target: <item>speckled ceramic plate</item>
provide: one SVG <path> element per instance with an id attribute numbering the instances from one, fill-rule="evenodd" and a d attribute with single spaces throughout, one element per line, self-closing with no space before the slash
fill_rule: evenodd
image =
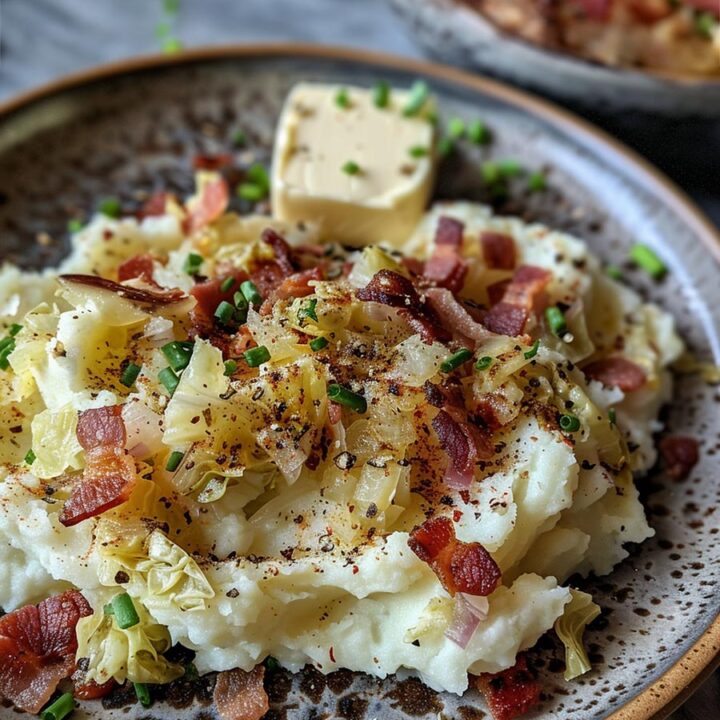
<path id="1" fill-rule="evenodd" d="M 649 70 L 610 67 L 534 45 L 502 31 L 459 0 L 388 0 L 406 21 L 423 48 L 437 59 L 465 67 L 471 67 L 597 111 L 638 110 L 663 113 L 674 117 L 692 115 L 720 118 L 720 78 L 675 74 Z"/>
<path id="2" fill-rule="evenodd" d="M 85 73 L 23 96 L 0 108 L 0 256 L 34 267 L 60 258 L 67 248 L 67 218 L 89 213 L 102 196 L 119 195 L 128 211 L 157 186 L 187 192 L 192 184 L 191 159 L 194 154 L 232 151 L 232 135 L 239 126 L 245 130 L 250 146 L 237 154 L 239 163 L 268 159 L 275 121 L 287 89 L 299 79 L 368 84 L 383 78 L 394 85 L 406 85 L 419 76 L 426 78 L 439 98 L 441 114 L 485 119 L 495 140 L 488 148 L 467 148 L 442 166 L 437 196 L 485 199 L 477 168 L 483 157 L 518 158 L 528 167 L 548 169 L 549 190 L 529 195 L 520 182 L 498 210 L 549 223 L 584 236 L 598 255 L 622 266 L 629 243 L 639 239 L 655 248 L 673 272 L 659 285 L 628 268 L 627 278 L 635 287 L 673 312 L 688 343 L 702 358 L 720 360 L 719 238 L 681 192 L 627 150 L 589 126 L 547 104 L 492 82 L 443 67 L 337 49 L 257 46 L 200 50 L 179 56 L 137 60 Z M 720 393 L 695 377 L 680 379 L 669 426 L 702 439 L 702 460 L 685 482 L 673 484 L 659 472 L 640 482 L 656 537 L 636 549 L 612 575 L 585 583 L 604 610 L 587 635 L 594 670 L 574 684 L 562 681 L 562 650 L 550 635 L 529 656 L 541 673 L 546 691 L 542 707 L 529 718 L 637 720 L 665 716 L 714 664 L 720 635 L 720 549 L 716 508 L 719 504 L 716 462 L 720 416 Z M 283 671 L 269 671 L 270 719 L 453 718 L 476 720 L 486 716 L 483 704 L 474 692 L 462 698 L 434 693 L 415 680 L 392 678 L 381 681 L 340 671 L 327 676 L 311 668 L 293 677 Z M 212 678 L 176 681 L 149 712 L 133 705 L 122 691 L 79 711 L 80 717 L 211 718 Z M 11 709 L 0 707 L 0 718 L 18 717 Z"/>

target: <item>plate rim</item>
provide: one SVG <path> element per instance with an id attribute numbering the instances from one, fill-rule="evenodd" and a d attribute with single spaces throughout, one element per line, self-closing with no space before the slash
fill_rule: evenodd
<path id="1" fill-rule="evenodd" d="M 550 101 L 493 79 L 440 63 L 352 47 L 296 42 L 262 42 L 200 46 L 170 54 L 145 54 L 89 67 L 60 77 L 0 101 L 0 125 L 8 121 L 14 114 L 61 93 L 125 75 L 160 68 L 231 59 L 295 57 L 356 62 L 381 68 L 415 73 L 463 87 L 473 92 L 488 95 L 541 119 L 586 146 L 603 149 L 605 158 L 622 163 L 625 171 L 669 205 L 693 230 L 720 266 L 720 233 L 685 191 L 642 156 L 603 130 Z M 607 718 L 607 720 L 662 720 L 681 705 L 720 665 L 720 612 L 693 645 L 658 678 Z"/>

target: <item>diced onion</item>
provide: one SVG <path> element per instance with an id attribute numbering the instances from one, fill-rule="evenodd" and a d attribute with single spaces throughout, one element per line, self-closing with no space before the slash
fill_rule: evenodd
<path id="1" fill-rule="evenodd" d="M 456 593 L 453 616 L 450 625 L 445 632 L 445 636 L 464 650 L 467 646 L 479 624 L 487 619 L 489 607 L 489 603 L 486 597 L 472 596 L 462 593 Z"/>
<path id="2" fill-rule="evenodd" d="M 144 336 L 150 341 L 152 345 L 158 347 L 174 340 L 173 327 L 173 323 L 171 320 L 157 316 L 152 316 L 145 326 Z"/>
<path id="3" fill-rule="evenodd" d="M 132 399 L 123 406 L 122 417 L 125 425 L 127 438 L 126 445 L 128 452 L 138 459 L 144 459 L 160 452 L 165 448 L 162 442 L 163 433 L 161 417 L 148 408 L 143 402 L 137 399 Z"/>

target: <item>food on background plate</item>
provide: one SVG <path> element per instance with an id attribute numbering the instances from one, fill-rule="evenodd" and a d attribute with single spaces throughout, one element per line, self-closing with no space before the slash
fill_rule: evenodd
<path id="1" fill-rule="evenodd" d="M 36 713 L 48 702 L 72 709 L 72 695 L 52 696 L 60 680 L 72 676 L 76 698 L 97 698 L 131 682 L 142 705 L 150 704 L 153 685 L 171 682 L 188 672 L 170 650 L 177 643 L 191 650 L 197 672 L 218 671 L 214 701 L 222 718 L 260 718 L 268 709 L 262 662 L 271 657 L 292 672 L 309 663 L 325 674 L 343 667 L 381 677 L 407 671 L 435 689 L 462 694 L 471 684 L 483 692 L 496 718 L 507 720 L 537 705 L 541 691 L 522 653 L 553 627 L 566 647 L 568 681 L 591 669 L 581 635 L 600 610 L 590 595 L 566 583 L 571 575 L 606 574 L 628 554 L 623 545 L 652 536 L 632 476 L 654 465 L 658 411 L 672 397 L 669 366 L 683 351 L 671 317 L 610 278 L 582 241 L 543 226 L 496 216 L 484 206 L 463 201 L 424 206 L 435 168 L 432 100 L 421 83 L 408 93 L 301 85 L 292 93 L 280 124 L 272 182 L 254 169 L 255 197 L 271 185 L 283 217 L 229 213 L 228 183 L 204 158 L 195 195 L 183 203 L 168 193 L 152 197 L 138 217 L 97 216 L 73 237 L 73 252 L 59 268 L 36 275 L 5 266 L 0 276 L 5 337 L 0 343 L 0 462 L 0 570 L 9 581 L 0 585 L 0 648 L 8 661 L 0 670 L 0 694 L 20 708 Z M 333 167 L 364 160 L 339 144 L 349 128 L 362 150 L 379 127 L 409 147 L 365 156 L 366 189 L 341 183 Z M 401 226 L 373 199 L 394 194 L 405 206 Z M 666 449 L 680 473 L 693 463 L 688 447 L 670 443 Z M 393 176 L 393 163 L 413 162 L 413 172 Z M 659 260 L 646 248 L 641 262 L 658 272 Z M 292 145 L 299 137 L 306 146 L 302 162 Z M 325 136 L 334 156 L 322 157 Z"/>
<path id="2" fill-rule="evenodd" d="M 520 0 L 514 3 L 503 0 L 462 0 L 476 9 L 501 29 L 538 45 L 571 53 L 595 62 L 622 67 L 637 67 L 689 74 L 710 75 L 720 73 L 720 8 L 715 0 Z"/>

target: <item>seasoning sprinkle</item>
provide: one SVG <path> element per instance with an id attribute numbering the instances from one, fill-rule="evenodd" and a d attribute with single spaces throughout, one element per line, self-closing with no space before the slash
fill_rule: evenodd
<path id="1" fill-rule="evenodd" d="M 638 243 L 632 246 L 630 250 L 630 258 L 633 261 L 653 278 L 657 280 L 661 279 L 666 274 L 667 269 L 663 262 L 651 248 L 646 245 Z"/>
<path id="2" fill-rule="evenodd" d="M 528 351 L 524 352 L 524 359 L 530 359 L 534 358 L 537 354 L 540 343 L 540 339 L 536 339 L 534 343 Z"/>
<path id="3" fill-rule="evenodd" d="M 442 372 L 449 373 L 456 369 L 463 364 L 471 359 L 473 355 L 471 350 L 466 348 L 462 348 L 448 357 L 441 363 L 440 368 Z"/>
<path id="4" fill-rule="evenodd" d="M 580 423 L 579 419 L 575 416 L 570 414 L 564 414 L 560 416 L 559 423 L 561 429 L 565 432 L 577 432 L 580 428 Z"/>
<path id="5" fill-rule="evenodd" d="M 564 314 L 558 306 L 550 306 L 545 311 L 545 318 L 548 326 L 551 332 L 556 335 L 559 336 L 563 335 L 567 330 L 567 326 Z"/>
<path id="6" fill-rule="evenodd" d="M 123 369 L 120 378 L 120 383 L 128 388 L 133 386 L 143 367 L 131 362 Z"/>
<path id="7" fill-rule="evenodd" d="M 246 363 L 251 367 L 257 367 L 265 363 L 270 360 L 270 353 L 267 347 L 263 345 L 249 349 L 243 353 Z"/>
<path id="8" fill-rule="evenodd" d="M 403 109 L 403 115 L 409 117 L 417 115 L 422 109 L 429 96 L 429 88 L 426 82 L 419 80 L 413 84 L 410 90 L 410 94 L 406 104 Z"/>
<path id="9" fill-rule="evenodd" d="M 327 390 L 328 398 L 333 402 L 343 405 L 361 414 L 367 412 L 367 402 L 364 397 L 338 384 L 329 384 Z"/>
<path id="10" fill-rule="evenodd" d="M 483 356 L 476 361 L 475 366 L 476 370 L 485 370 L 489 368 L 492 363 L 493 358 L 489 356 Z"/>
<path id="11" fill-rule="evenodd" d="M 390 89 L 389 85 L 386 81 L 382 80 L 375 85 L 373 89 L 373 102 L 376 108 L 385 109 L 388 105 L 390 96 Z"/>
<path id="12" fill-rule="evenodd" d="M 173 451 L 169 456 L 166 465 L 165 469 L 169 472 L 174 472 L 179 466 L 184 456 L 184 453 L 180 451 Z"/>
<path id="13" fill-rule="evenodd" d="M 121 629 L 127 629 L 139 624 L 140 620 L 131 597 L 126 593 L 122 593 L 113 597 L 110 604 L 118 627 Z"/>
<path id="14" fill-rule="evenodd" d="M 324 349 L 329 345 L 328 340 L 324 337 L 317 337 L 309 342 L 309 346 L 313 352 L 317 352 Z"/>

